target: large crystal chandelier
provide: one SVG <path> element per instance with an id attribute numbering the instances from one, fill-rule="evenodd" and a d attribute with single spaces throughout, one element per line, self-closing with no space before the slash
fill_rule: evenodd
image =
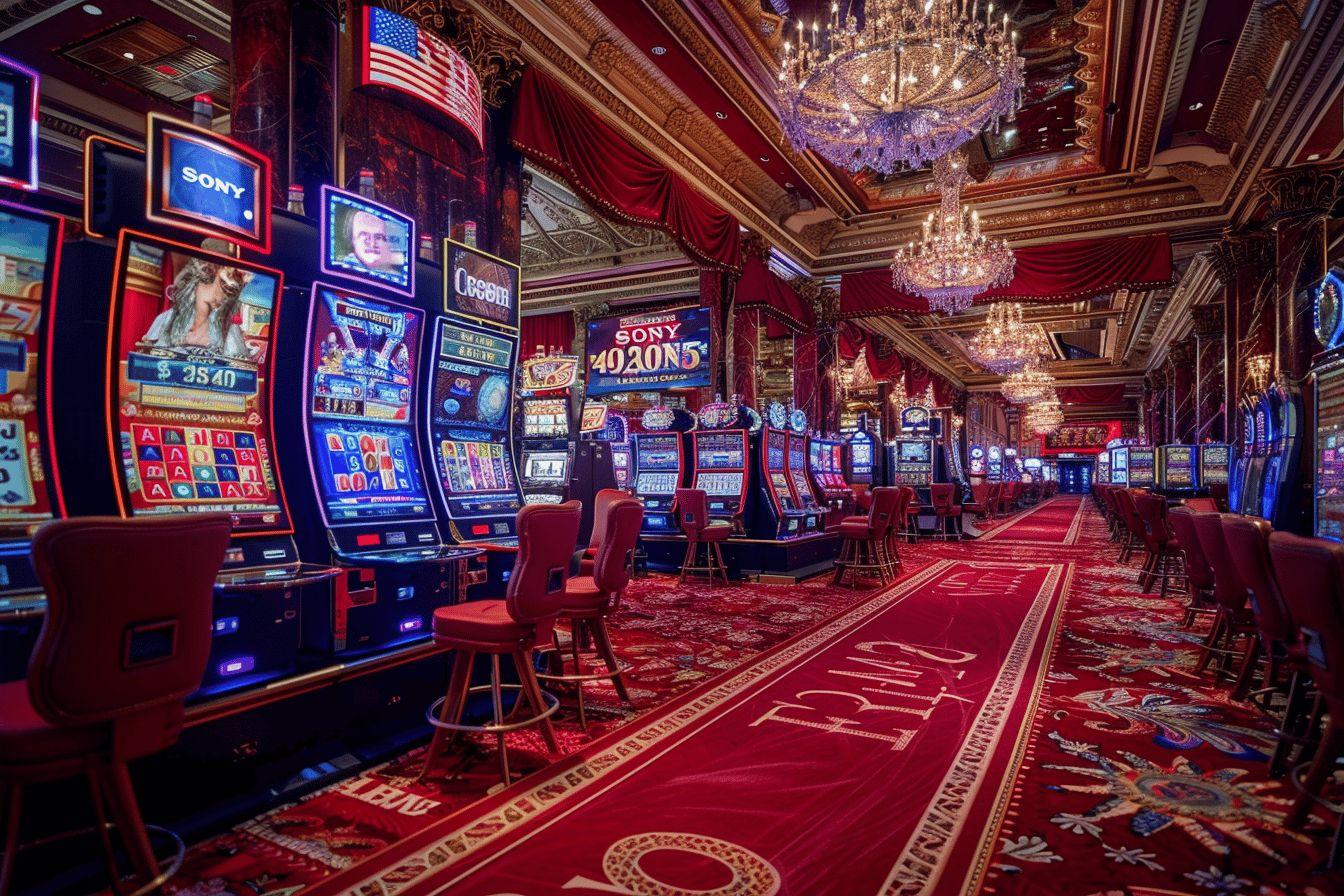
<path id="1" fill-rule="evenodd" d="M 1000 386 L 1001 393 L 1013 404 L 1027 404 L 1039 402 L 1054 397 L 1055 380 L 1051 375 L 1037 367 L 1030 366 L 1012 374 L 1003 380 Z"/>
<path id="2" fill-rule="evenodd" d="M 782 123 L 791 142 L 800 149 L 812 149 L 836 165 L 854 171 L 867 167 L 885 174 L 943 156 L 1018 109 L 1024 82 L 1024 65 L 1006 14 L 996 15 L 994 2 L 982 5 L 981 0 L 864 0 L 864 25 L 860 29 L 853 0 L 832 3 L 827 21 L 798 22 L 794 39 L 786 42 L 778 82 Z"/>
<path id="3" fill-rule="evenodd" d="M 1064 421 L 1064 416 L 1057 398 L 1052 398 L 1030 405 L 1023 413 L 1023 428 L 1038 435 L 1057 431 Z"/>
<path id="4" fill-rule="evenodd" d="M 981 234 L 978 213 L 961 206 L 961 191 L 968 178 L 965 153 L 958 151 L 938 159 L 933 164 L 934 182 L 940 192 L 940 207 L 924 221 L 921 241 L 897 248 L 892 265 L 893 284 L 897 289 L 926 298 L 932 311 L 956 313 L 969 308 L 974 297 L 1011 280 L 1015 264 L 1013 252 L 1004 241 Z"/>
<path id="5" fill-rule="evenodd" d="M 1022 304 L 1001 302 L 992 304 L 983 326 L 968 342 L 968 356 L 976 363 L 995 373 L 1010 374 L 1030 364 L 1040 364 L 1047 352 L 1039 327 L 1024 323 Z"/>

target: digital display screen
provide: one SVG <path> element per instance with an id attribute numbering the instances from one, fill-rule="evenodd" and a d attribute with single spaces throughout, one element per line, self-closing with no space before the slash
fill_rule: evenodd
<path id="1" fill-rule="evenodd" d="M 512 464 L 506 453 L 506 447 L 503 443 L 483 441 L 466 441 L 445 439 L 438 442 L 438 454 L 439 474 L 446 490 L 452 494 L 483 492 L 512 491 L 515 487 Z"/>
<path id="2" fill-rule="evenodd" d="M 695 481 L 695 487 L 703 489 L 710 496 L 730 498 L 736 501 L 741 495 L 744 476 L 742 472 L 714 472 L 698 474 Z"/>
<path id="3" fill-rule="evenodd" d="M 517 329 L 519 312 L 518 299 L 520 274 L 518 267 L 481 251 L 446 238 L 444 242 L 445 276 L 444 310 L 473 320 L 486 321 Z"/>
<path id="4" fill-rule="evenodd" d="M 641 473 L 650 470 L 665 470 L 678 471 L 680 467 L 680 436 L 673 434 L 668 435 L 647 434 L 636 436 L 636 466 Z"/>
<path id="5" fill-rule="evenodd" d="M 123 230 L 111 308 L 112 417 L 117 426 L 114 456 L 120 458 L 122 510 L 134 515 L 219 511 L 230 513 L 236 533 L 290 531 L 273 459 L 270 398 L 274 315 L 281 291 L 280 272 Z"/>
<path id="6" fill-rule="evenodd" d="M 431 408 L 435 425 L 461 424 L 502 433 L 509 427 L 509 412 L 512 392 L 511 377 L 514 343 L 506 338 L 440 321 Z"/>
<path id="7" fill-rule="evenodd" d="M 37 167 L 36 163 L 39 79 L 36 72 L 4 56 L 0 56 L 0 184 L 34 191 L 37 187 Z"/>
<path id="8" fill-rule="evenodd" d="M 600 319 L 589 322 L 586 342 L 587 394 L 594 395 L 625 392 L 649 388 L 709 386 L 710 332 L 709 308 L 696 307 L 669 311 Z"/>
<path id="9" fill-rule="evenodd" d="M 1129 481 L 1131 485 L 1140 486 L 1149 486 L 1155 483 L 1155 458 L 1153 449 L 1140 449 L 1134 448 L 1129 450 Z"/>
<path id="10" fill-rule="evenodd" d="M 55 287 L 59 220 L 0 203 L 0 538 L 29 536 L 38 523 L 53 517 L 53 505 L 44 448 L 45 432 L 39 412 L 38 373 L 43 347 L 40 338 L 43 301 Z"/>
<path id="11" fill-rule="evenodd" d="M 415 226 L 411 218 L 361 196 L 322 185 L 322 268 L 324 272 L 365 280 L 407 295 L 413 295 L 414 255 L 416 249 Z"/>
<path id="12" fill-rule="evenodd" d="M 564 483 L 567 479 L 568 453 L 562 452 L 528 452 L 524 457 L 524 465 L 523 476 L 526 481 L 533 482 Z"/>
<path id="13" fill-rule="evenodd" d="M 568 401 L 562 397 L 555 399 L 528 399 L 523 401 L 523 434 L 525 438 L 563 438 L 569 435 L 569 415 Z"/>
<path id="14" fill-rule="evenodd" d="M 902 462 L 923 465 L 931 463 L 932 442 L 923 440 L 907 441 L 899 441 L 899 457 Z"/>
<path id="15" fill-rule="evenodd" d="M 641 495 L 673 495 L 678 485 L 679 475 L 674 472 L 639 472 L 636 481 L 636 492 Z"/>
<path id="16" fill-rule="evenodd" d="M 423 518 L 431 514 L 421 475 L 418 451 L 411 426 L 422 321 L 421 311 L 400 304 L 317 283 L 313 288 L 308 337 L 308 387 L 309 443 L 313 473 L 330 525 Z"/>
<path id="17" fill-rule="evenodd" d="M 270 160 L 252 148 L 203 128 L 150 113 L 148 120 L 147 163 L 150 181 L 146 199 L 146 217 L 156 222 L 245 243 L 264 252 L 270 252 Z"/>
<path id="18" fill-rule="evenodd" d="M 1344 540 L 1344 367 L 1337 367 L 1317 374 L 1315 394 L 1317 403 L 1315 440 L 1314 503 L 1314 534 L 1318 537 L 1339 541 Z"/>
<path id="19" fill-rule="evenodd" d="M 1224 485 L 1228 483 L 1230 467 L 1230 447 L 1226 445 L 1208 444 L 1200 447 L 1200 477 L 1203 485 Z"/>
<path id="20" fill-rule="evenodd" d="M 695 438 L 697 469 L 741 469 L 745 467 L 746 445 L 743 431 L 736 430 L 722 433 L 698 433 Z"/>

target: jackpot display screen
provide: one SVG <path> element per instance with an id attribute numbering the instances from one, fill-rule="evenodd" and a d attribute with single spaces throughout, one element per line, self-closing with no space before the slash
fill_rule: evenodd
<path id="1" fill-rule="evenodd" d="M 123 230 L 111 305 L 110 348 L 113 457 L 120 461 L 119 496 L 124 514 L 143 515 L 198 511 L 226 511 L 232 516 L 235 534 L 289 532 L 290 527 L 273 459 L 270 385 L 272 368 L 273 328 L 281 291 L 281 272 Z"/>
<path id="2" fill-rule="evenodd" d="M 0 538 L 26 537 L 38 523 L 53 517 L 52 485 L 44 449 L 48 447 L 39 408 L 38 372 L 44 347 L 41 341 L 43 302 L 56 287 L 59 220 L 0 203 Z"/>
<path id="3" fill-rule="evenodd" d="M 314 285 L 308 333 L 308 430 L 311 467 L 328 522 L 332 526 L 426 518 L 431 513 L 423 483 L 414 433 L 411 428 L 422 317 L 417 309 L 318 283 Z"/>

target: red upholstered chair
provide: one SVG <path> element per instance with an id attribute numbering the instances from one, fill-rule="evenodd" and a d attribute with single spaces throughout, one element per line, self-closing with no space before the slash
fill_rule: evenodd
<path id="1" fill-rule="evenodd" d="M 934 483 L 931 487 L 931 501 L 935 515 L 938 519 L 940 535 L 945 541 L 948 536 L 948 528 L 952 527 L 957 538 L 961 537 L 961 524 L 962 506 L 957 499 L 960 486 L 952 483 Z"/>
<path id="2" fill-rule="evenodd" d="M 161 874 L 137 803 L 126 763 L 164 749 L 177 741 L 183 724 L 185 699 L 199 688 L 210 650 L 213 586 L 230 539 L 228 515 L 205 514 L 137 519 L 86 517 L 47 523 L 34 535 L 33 563 L 48 600 L 46 619 L 29 664 L 27 680 L 0 684 L 0 793 L 6 794 L 4 852 L 0 873 L 0 893 L 6 892 L 14 867 L 24 786 L 80 775 L 87 776 L 110 874 L 117 880 L 105 815 L 109 813 L 132 864 L 135 882 L 146 890 L 155 889 L 180 866 L 181 855 Z"/>
<path id="3" fill-rule="evenodd" d="M 872 506 L 873 497 L 872 490 L 867 484 L 852 484 L 851 489 L 853 496 L 854 505 L 857 512 L 861 514 L 866 514 Z"/>
<path id="4" fill-rule="evenodd" d="M 1222 515 L 1215 513 L 1196 513 L 1195 525 L 1200 544 L 1214 575 L 1213 597 L 1218 606 L 1213 624 L 1204 643 L 1203 654 L 1197 666 L 1197 671 L 1203 671 L 1215 655 L 1221 657 L 1224 669 L 1232 656 L 1241 654 L 1243 671 L 1246 663 L 1253 662 L 1253 647 L 1244 643 L 1238 650 L 1238 642 L 1247 641 L 1254 642 L 1258 634 L 1254 617 L 1247 605 L 1247 588 L 1232 557 L 1223 533 Z"/>
<path id="5" fill-rule="evenodd" d="M 1134 505 L 1143 525 L 1142 538 L 1145 549 L 1145 565 L 1139 581 L 1144 591 L 1150 591 L 1155 583 L 1160 580 L 1160 596 L 1165 598 L 1171 578 L 1184 579 L 1184 573 L 1179 567 L 1180 556 L 1167 520 L 1166 498 L 1146 492 L 1138 492 L 1133 495 Z"/>
<path id="6" fill-rule="evenodd" d="M 619 489 L 604 488 L 597 492 L 594 499 L 593 516 L 593 524 L 588 546 L 584 548 L 580 555 L 578 571 L 580 576 L 592 576 L 593 565 L 597 552 L 605 537 L 605 528 L 609 506 L 614 502 L 633 497 L 629 492 Z"/>
<path id="7" fill-rule="evenodd" d="M 965 506 L 965 511 L 973 513 L 978 521 L 991 517 L 993 512 L 992 483 L 981 483 L 971 487 L 972 502 Z"/>
<path id="8" fill-rule="evenodd" d="M 729 584 L 726 565 L 722 557 L 721 543 L 732 535 L 732 525 L 726 521 L 710 519 L 707 493 L 703 489 L 677 488 L 675 494 L 674 505 L 680 526 L 687 540 L 687 547 L 678 581 L 684 581 L 687 573 L 705 572 L 711 583 L 716 574 L 721 576 L 725 585 Z M 700 545 L 705 547 L 706 563 L 703 567 L 695 565 Z"/>
<path id="9" fill-rule="evenodd" d="M 570 682 L 576 685 L 580 725 L 586 729 L 586 711 L 583 682 L 610 679 L 622 701 L 633 705 L 621 676 L 626 671 L 617 661 L 606 624 L 607 617 L 616 609 L 633 572 L 634 555 L 643 519 L 643 503 L 631 496 L 625 495 L 609 501 L 599 508 L 600 522 L 595 519 L 594 529 L 601 525 L 604 540 L 598 545 L 590 575 L 569 578 L 559 619 L 568 622 L 570 631 L 569 646 L 574 671 L 568 672 L 564 667 L 564 653 L 557 637 L 554 657 L 559 668 L 558 673 L 538 676 L 541 680 Z M 580 648 L 588 642 L 590 636 L 598 655 L 606 666 L 607 672 L 585 673 Z"/>
<path id="10" fill-rule="evenodd" d="M 577 500 L 561 504 L 539 504 L 522 507 L 517 516 L 518 549 L 504 599 L 470 601 L 436 609 L 433 620 L 434 642 L 456 651 L 446 696 L 432 705 L 425 716 L 435 730 L 419 778 L 424 779 L 438 755 L 458 732 L 475 731 L 496 735 L 503 781 L 511 780 L 505 734 L 537 724 L 551 753 L 558 749 L 550 717 L 559 705 L 555 697 L 540 690 L 532 663 L 532 649 L 549 640 L 552 623 L 565 606 L 569 567 L 578 537 L 581 505 Z M 460 722 L 472 690 L 491 691 L 493 714 L 492 723 L 471 726 Z M 518 721 L 505 721 L 502 691 L 513 688 L 530 706 L 534 715 Z M 473 660 L 477 653 L 491 656 L 491 684 L 472 688 L 470 682 Z M 504 686 L 500 676 L 500 656 L 512 656 L 520 684 Z"/>
<path id="11" fill-rule="evenodd" d="M 835 563 L 834 583 L 854 586 L 862 575 L 876 575 L 883 584 L 895 577 L 901 563 L 892 545 L 891 533 L 899 518 L 903 489 L 895 487 L 879 487 L 873 489 L 873 502 L 867 515 L 846 517 L 840 524 L 839 531 L 842 541 L 840 554 Z"/>
<path id="12" fill-rule="evenodd" d="M 900 486 L 901 493 L 892 538 L 898 534 L 905 537 L 911 544 L 917 540 L 919 534 L 918 519 L 921 507 L 916 489 L 910 486 Z M 892 547 L 893 555 L 896 549 Z"/>
<path id="13" fill-rule="evenodd" d="M 1138 490 L 1122 488 L 1115 493 L 1115 501 L 1122 520 L 1124 531 L 1119 562 L 1126 562 L 1130 560 L 1136 547 L 1143 545 L 1146 530 L 1142 519 L 1138 513 L 1134 500 Z M 1145 580 L 1142 572 L 1139 581 Z"/>
<path id="14" fill-rule="evenodd" d="M 1301 791 L 1287 815 L 1286 823 L 1289 828 L 1300 829 L 1344 751 L 1344 547 L 1321 539 L 1310 539 L 1283 532 L 1273 532 L 1269 538 L 1271 557 L 1284 602 L 1300 635 L 1304 659 L 1312 677 L 1328 720 L 1309 768 L 1300 779 L 1296 770 L 1293 777 Z"/>
<path id="15" fill-rule="evenodd" d="M 1196 531 L 1194 519 L 1195 515 L 1189 508 L 1178 506 L 1168 511 L 1168 520 L 1175 538 L 1177 548 L 1184 557 L 1186 591 L 1188 599 L 1183 627 L 1190 627 L 1197 616 L 1214 614 L 1216 606 L 1212 599 L 1213 573 L 1204 554 Z"/>

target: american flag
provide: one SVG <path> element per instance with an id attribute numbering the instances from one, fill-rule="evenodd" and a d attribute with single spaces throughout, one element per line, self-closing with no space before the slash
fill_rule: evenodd
<path id="1" fill-rule="evenodd" d="M 377 7 L 365 7 L 366 56 L 363 83 L 388 87 L 421 99 L 468 128 L 476 138 L 478 145 L 483 145 L 483 115 L 479 82 L 475 73 L 463 57 L 438 37 L 407 18 Z"/>

